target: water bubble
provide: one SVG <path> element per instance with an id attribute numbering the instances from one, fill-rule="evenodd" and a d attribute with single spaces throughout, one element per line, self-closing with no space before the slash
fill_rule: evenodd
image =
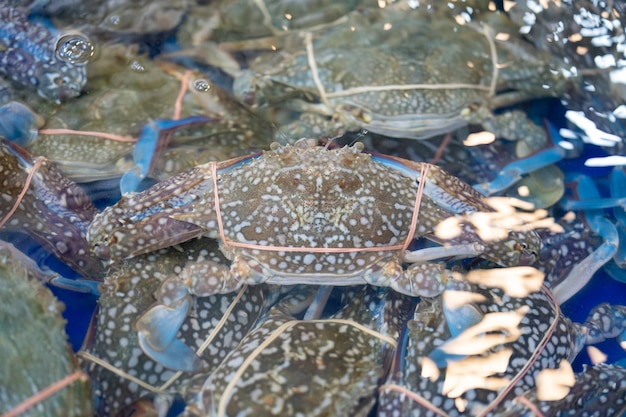
<path id="1" fill-rule="evenodd" d="M 137 61 L 133 61 L 130 65 L 130 67 L 133 71 L 140 72 L 145 72 L 146 70 L 146 69 L 141 63 Z"/>
<path id="2" fill-rule="evenodd" d="M 206 92 L 210 90 L 211 86 L 209 82 L 207 80 L 203 79 L 196 79 L 193 83 L 193 87 L 198 91 L 202 92 Z"/>
<path id="3" fill-rule="evenodd" d="M 56 56 L 61 60 L 72 64 L 85 63 L 94 55 L 94 46 L 87 37 L 79 33 L 70 33 L 60 37 L 57 42 L 55 50 L 56 52 Z"/>

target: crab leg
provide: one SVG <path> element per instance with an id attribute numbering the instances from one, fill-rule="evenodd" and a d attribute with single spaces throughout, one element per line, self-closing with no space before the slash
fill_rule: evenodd
<path id="1" fill-rule="evenodd" d="M 404 261 L 413 263 L 424 262 L 451 257 L 458 257 L 467 258 L 480 256 L 485 250 L 484 244 L 476 243 L 469 243 L 467 244 L 463 244 L 429 248 L 406 252 L 403 256 Z"/>
<path id="2" fill-rule="evenodd" d="M 616 226 L 620 243 L 612 261 L 605 266 L 605 270 L 615 279 L 622 282 L 626 282 L 626 211 L 623 206 L 617 206 L 613 208 L 613 214 L 617 222 Z M 610 191 L 612 196 L 622 199 L 626 198 L 626 170 L 622 167 L 615 167 L 611 173 L 610 180 Z"/>
<path id="3" fill-rule="evenodd" d="M 0 251 L 7 251 L 11 257 L 25 266 L 29 271 L 39 282 L 51 285 L 55 287 L 81 293 L 87 293 L 98 296 L 99 294 L 98 286 L 101 285 L 99 281 L 84 279 L 72 279 L 64 277 L 46 267 L 41 267 L 30 257 L 10 243 L 0 240 Z"/>
<path id="4" fill-rule="evenodd" d="M 558 302 L 562 303 L 569 299 L 587 284 L 596 271 L 608 262 L 617 252 L 619 244 L 619 237 L 615 225 L 605 218 L 602 209 L 588 209 L 584 211 L 586 220 L 590 227 L 604 239 L 603 244 L 591 254 L 573 268 L 568 277 L 553 289 L 553 293 Z M 585 176 L 581 176 L 578 181 L 576 191 L 582 202 L 591 199 L 598 199 L 599 193 L 592 179 Z"/>
<path id="5" fill-rule="evenodd" d="M 603 303 L 591 310 L 584 324 L 576 324 L 577 328 L 577 336 L 575 340 L 575 348 L 570 359 L 571 362 L 585 345 L 596 344 L 612 338 L 620 337 L 623 339 L 626 335 L 626 306 L 616 305 L 611 305 L 607 303 Z"/>
<path id="6" fill-rule="evenodd" d="M 0 199 L 0 224 L 4 229 L 28 234 L 56 257 L 63 260 L 84 277 L 97 279 L 103 275 L 103 265 L 92 253 L 85 237 L 87 226 L 97 211 L 89 198 L 82 189 L 63 175 L 54 164 L 44 158 L 35 158 L 17 145 L 4 140 L 0 145 L 0 160 L 3 168 L 0 174 L 0 181 L 3 185 L 5 198 Z"/>

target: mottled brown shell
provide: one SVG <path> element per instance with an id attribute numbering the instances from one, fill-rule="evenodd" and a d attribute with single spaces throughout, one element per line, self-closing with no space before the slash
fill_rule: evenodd
<path id="1" fill-rule="evenodd" d="M 220 206 L 224 230 L 227 241 L 271 247 L 318 248 L 347 248 L 356 249 L 402 245 L 408 237 L 415 204 L 418 183 L 400 172 L 373 161 L 370 155 L 361 153 L 362 145 L 330 150 L 300 142 L 295 146 L 275 147 L 272 151 L 218 176 Z M 355 250 L 339 253 L 272 251 L 242 248 L 241 251 L 271 269 L 286 273 L 313 274 L 343 274 L 362 269 L 388 251 L 367 252 Z"/>

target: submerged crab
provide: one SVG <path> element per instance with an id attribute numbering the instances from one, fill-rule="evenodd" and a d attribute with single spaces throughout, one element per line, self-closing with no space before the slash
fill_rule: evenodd
<path id="1" fill-rule="evenodd" d="M 423 416 L 499 416 L 510 406 L 513 398 L 540 384 L 544 400 L 557 384 L 569 387 L 575 383 L 562 378 L 548 382 L 542 372 L 558 368 L 561 361 L 572 361 L 586 344 L 596 344 L 608 339 L 618 337 L 626 328 L 626 306 L 602 304 L 595 307 L 584 323 L 573 323 L 563 315 L 551 293 L 544 288 L 525 297 L 516 297 L 497 289 L 450 280 L 442 296 L 420 301 L 413 320 L 409 322 L 405 337 L 398 349 L 388 380 L 380 389 L 378 416 L 416 415 Z M 598 404 L 589 406 L 589 414 L 595 408 L 599 408 Z M 510 278 L 515 272 L 502 269 Z M 577 409 L 584 408 L 585 404 L 576 404 Z M 552 400 L 562 399 L 566 392 Z"/>
<path id="2" fill-rule="evenodd" d="M 89 392 L 91 383 L 85 374 L 79 371 L 78 365 L 67 339 L 65 324 L 62 314 L 64 307 L 40 281 L 47 273 L 39 268 L 34 261 L 8 243 L 0 241 L 0 318 L 2 325 L 0 340 L 0 354 L 2 358 L 0 365 L 0 415 L 5 416 L 30 415 L 45 416 L 82 416 L 93 415 Z"/>
<path id="3" fill-rule="evenodd" d="M 246 284 L 272 283 L 277 284 L 355 285 L 367 283 L 378 286 L 388 286 L 399 292 L 411 295 L 437 295 L 449 276 L 443 264 L 424 262 L 447 256 L 481 256 L 501 265 L 515 265 L 532 257 L 529 252 L 537 252 L 541 242 L 535 232 L 510 232 L 502 241 L 484 242 L 470 224 L 462 224 L 460 236 L 446 240 L 437 238 L 433 231 L 441 221 L 460 213 L 493 210 L 473 188 L 437 167 L 405 160 L 362 153 L 362 144 L 336 149 L 315 146 L 315 141 L 305 139 L 292 146 L 275 145 L 272 150 L 255 156 L 202 165 L 166 180 L 143 192 L 122 199 L 119 203 L 106 209 L 95 218 L 88 231 L 89 241 L 97 255 L 114 260 L 132 257 L 201 236 L 221 239 L 221 251 L 232 261 L 230 267 L 207 260 L 189 265 L 164 283 L 158 296 L 161 302 L 146 313 L 145 321 L 165 312 L 177 316 L 186 312 L 185 300 L 190 293 L 199 296 L 231 292 Z M 404 253 L 414 236 L 449 243 L 446 248 Z M 158 337 L 148 335 L 146 342 L 152 349 L 163 350 L 167 348 Z M 412 264 L 403 270 L 404 262 Z"/>
<path id="4" fill-rule="evenodd" d="M 82 35 L 70 32 L 66 35 L 60 36 L 50 32 L 45 26 L 31 21 L 24 10 L 19 7 L 13 7 L 7 1 L 0 1 L 0 23 L 2 27 L 0 34 L 0 41 L 2 45 L 0 52 L 0 73 L 15 82 L 32 91 L 36 91 L 41 97 L 58 103 L 79 95 L 87 80 L 85 63 L 91 56 L 93 52 L 93 45 Z"/>
<path id="5" fill-rule="evenodd" d="M 499 15 L 489 16 L 488 24 L 461 24 L 447 16 L 440 16 L 424 10 L 399 10 L 392 7 L 382 10 L 367 10 L 350 13 L 335 23 L 267 42 L 276 52 L 261 55 L 250 62 L 249 68 L 235 75 L 234 95 L 258 110 L 275 109 L 301 113 L 295 122 L 283 128 L 283 132 L 303 136 L 333 136 L 362 128 L 391 137 L 422 139 L 449 132 L 468 124 L 481 125 L 496 135 L 514 140 L 521 139 L 545 142 L 545 135 L 539 127 L 529 122 L 521 111 L 507 112 L 494 116 L 492 110 L 505 108 L 537 97 L 562 96 L 568 80 L 562 68 L 567 67 L 557 58 L 538 51 L 520 38 L 512 24 Z"/>
<path id="6" fill-rule="evenodd" d="M 365 416 L 374 405 L 376 388 L 388 368 L 401 330 L 414 303 L 411 299 L 384 288 L 367 286 L 359 288 L 346 288 L 342 290 L 342 307 L 330 316 L 313 320 L 298 320 L 294 309 L 303 304 L 294 300 L 312 290 L 308 289 L 289 294 L 285 299 L 273 306 L 265 317 L 224 360 L 214 373 L 198 372 L 184 392 L 187 402 L 184 417 L 250 415 L 259 416 L 336 416 L 340 415 Z"/>
<path id="7" fill-rule="evenodd" d="M 197 239 L 178 246 L 164 249 L 136 257 L 113 265 L 101 288 L 102 294 L 99 300 L 99 312 L 94 323 L 93 338 L 89 338 L 78 355 L 84 360 L 84 367 L 94 381 L 94 390 L 99 415 L 125 415 L 132 403 L 147 395 L 160 396 L 174 395 L 179 389 L 180 384 L 189 377 L 189 373 L 175 374 L 174 370 L 181 371 L 201 370 L 205 373 L 211 373 L 247 333 L 263 310 L 268 298 L 267 286 L 254 286 L 235 293 L 183 300 L 190 313 L 182 311 L 178 328 L 162 321 L 158 317 L 151 323 L 137 319 L 155 302 L 155 291 L 168 276 L 198 258 L 211 258 L 217 263 L 226 261 L 218 251 L 216 242 L 208 239 Z M 144 338 L 147 333 L 158 334 L 168 347 L 158 352 L 145 345 Z M 138 385 L 133 376 L 144 383 Z"/>

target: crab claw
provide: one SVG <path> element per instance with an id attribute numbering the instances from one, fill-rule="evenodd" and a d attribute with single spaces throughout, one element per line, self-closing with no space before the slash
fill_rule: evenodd
<path id="1" fill-rule="evenodd" d="M 175 336 L 178 332 L 188 313 L 191 304 L 190 297 L 186 297 L 171 306 L 160 304 L 155 305 L 138 318 L 135 325 L 138 335 L 139 345 L 146 355 L 168 368 L 180 371 L 194 371 L 199 369 L 202 364 L 200 359 L 193 350 Z"/>
<path id="2" fill-rule="evenodd" d="M 25 147 L 31 144 L 37 138 L 38 130 L 44 123 L 44 119 L 29 108 L 21 103 L 12 101 L 0 107 L 0 136 Z"/>
<path id="3" fill-rule="evenodd" d="M 540 151 L 526 158 L 518 160 L 507 165 L 499 172 L 494 180 L 489 183 L 483 184 L 478 184 L 473 187 L 484 195 L 491 196 L 509 188 L 514 184 L 521 180 L 523 175 L 530 173 L 551 165 L 563 159 L 565 153 L 558 145 L 550 148 Z"/>
<path id="4" fill-rule="evenodd" d="M 139 345 L 143 352 L 151 358 L 165 367 L 178 371 L 191 372 L 197 371 L 202 367 L 202 362 L 192 349 L 188 347 L 185 343 L 178 339 L 174 339 L 170 345 L 163 351 L 153 350 L 147 343 L 145 337 L 142 333 L 138 333 L 138 339 Z"/>
<path id="5" fill-rule="evenodd" d="M 194 116 L 178 120 L 161 120 L 153 121 L 145 125 L 141 131 L 139 138 L 135 146 L 133 157 L 136 165 L 123 175 L 120 183 L 120 187 L 122 195 L 130 194 L 136 191 L 139 184 L 151 171 L 153 167 L 153 162 L 156 161 L 161 151 L 168 146 L 172 131 L 186 125 L 201 124 L 211 121 L 212 119 L 202 116 Z"/>
<path id="6" fill-rule="evenodd" d="M 472 304 L 467 304 L 460 306 L 451 306 L 446 301 L 447 296 L 454 292 L 445 291 L 443 299 L 442 308 L 448 328 L 452 337 L 442 345 L 444 346 L 450 341 L 455 338 L 468 329 L 480 323 L 484 317 L 484 313 L 480 311 L 476 305 Z M 437 348 L 430 353 L 429 358 L 434 361 L 438 368 L 442 368 L 446 367 L 448 362 L 461 360 L 468 355 L 463 355 L 447 353 L 443 349 Z"/>
<path id="7" fill-rule="evenodd" d="M 613 208 L 613 214 L 617 222 L 616 227 L 619 239 L 619 243 L 618 248 L 612 260 L 604 267 L 608 274 L 614 279 L 621 282 L 626 282 L 626 211 L 623 203 Z M 626 182 L 626 172 L 624 167 L 615 167 L 611 173 L 609 185 L 611 197 L 622 201 L 626 201 L 626 189 L 623 187 Z"/>
<path id="8" fill-rule="evenodd" d="M 626 337 L 626 306 L 614 305 L 603 303 L 592 309 L 588 317 L 583 325 L 581 325 L 581 330 L 576 339 L 576 354 L 586 345 L 600 343 L 606 340 L 614 338 L 618 338 L 623 341 Z"/>
<path id="9" fill-rule="evenodd" d="M 605 218 L 602 208 L 607 207 L 605 199 L 600 199 L 598 191 L 592 179 L 586 176 L 581 176 L 578 180 L 576 191 L 581 201 L 572 201 L 566 200 L 561 204 L 567 209 L 583 209 L 587 223 L 592 230 L 601 236 L 604 241 L 596 250 L 573 268 L 568 277 L 553 289 L 553 294 L 559 303 L 563 303 L 583 288 L 595 273 L 599 269 L 612 259 L 617 252 L 619 241 L 618 233 L 614 224 Z"/>
<path id="10" fill-rule="evenodd" d="M 512 186 L 517 183 L 517 188 L 524 185 L 533 191 L 526 196 L 512 194 L 517 198 L 531 202 L 538 208 L 548 207 L 556 203 L 563 194 L 564 184 L 562 179 L 563 175 L 554 164 L 567 156 L 568 149 L 573 146 L 562 139 L 558 129 L 549 122 L 545 121 L 545 127 L 549 134 L 551 146 L 540 149 L 532 148 L 531 144 L 525 141 L 519 141 L 517 153 L 520 158 L 504 166 L 496 176 L 494 180 L 488 183 L 478 184 L 473 187 L 486 196 L 501 194 Z"/>

